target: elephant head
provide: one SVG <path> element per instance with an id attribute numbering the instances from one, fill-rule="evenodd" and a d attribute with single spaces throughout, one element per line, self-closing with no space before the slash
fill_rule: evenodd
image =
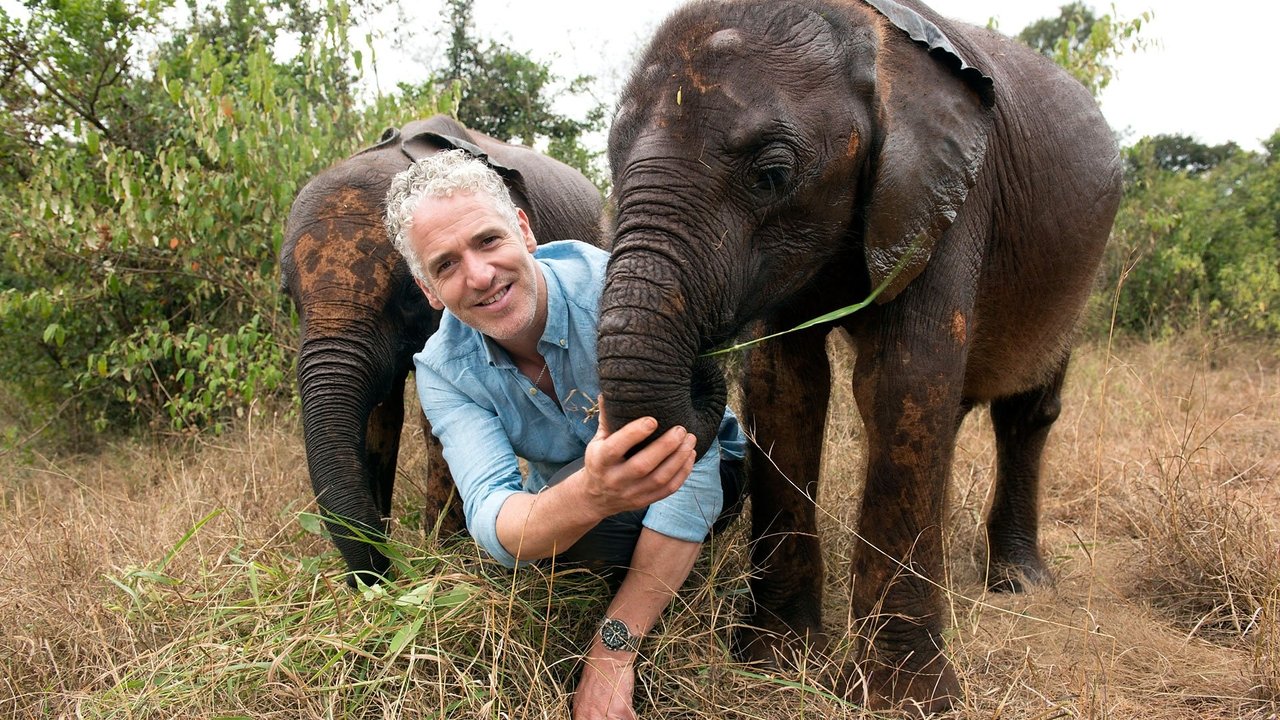
<path id="1" fill-rule="evenodd" d="M 281 253 L 281 284 L 297 307 L 302 325 L 297 367 L 307 459 L 313 488 L 331 533 L 355 579 L 373 583 L 387 570 L 388 560 L 358 535 L 376 539 L 385 535 L 404 413 L 403 390 L 415 354 L 439 323 L 439 313 L 431 309 L 384 230 L 385 198 L 392 177 L 425 153 L 460 146 L 486 157 L 505 179 L 515 203 L 525 211 L 539 240 L 577 239 L 600 244 L 600 192 L 576 170 L 526 148 L 510 145 L 468 130 L 448 117 L 438 116 L 387 132 L 380 143 L 327 169 L 302 188 L 291 209 Z M 449 482 L 436 447 L 425 517 L 434 518 L 449 495 L 439 484 Z"/>
<path id="2" fill-rule="evenodd" d="M 739 334 L 749 322 L 785 304 L 812 306 L 815 316 L 838 305 L 850 287 L 864 294 L 884 284 L 879 302 L 890 301 L 919 274 L 971 188 L 986 148 L 991 119 L 991 81 L 963 63 L 935 26 L 910 11 L 933 54 L 918 47 L 872 6 L 812 0 L 790 3 L 751 0 L 734 3 L 693 3 L 669 18 L 643 56 L 622 96 L 608 142 L 617 210 L 613 252 L 601 305 L 599 348 L 601 385 L 613 424 L 652 414 L 663 426 L 684 425 L 699 437 L 699 453 L 709 444 L 725 400 L 723 376 L 703 354 Z"/>

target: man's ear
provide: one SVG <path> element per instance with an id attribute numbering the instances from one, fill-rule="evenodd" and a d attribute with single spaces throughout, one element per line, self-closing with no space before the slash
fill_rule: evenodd
<path id="1" fill-rule="evenodd" d="M 431 307 L 437 310 L 444 310 L 444 305 L 426 283 L 419 279 L 415 278 L 415 282 L 426 297 Z"/>
<path id="2" fill-rule="evenodd" d="M 537 242 L 531 230 L 526 213 L 521 209 L 516 207 L 519 228 L 521 233 L 527 250 L 532 254 L 535 250 L 537 246 Z"/>

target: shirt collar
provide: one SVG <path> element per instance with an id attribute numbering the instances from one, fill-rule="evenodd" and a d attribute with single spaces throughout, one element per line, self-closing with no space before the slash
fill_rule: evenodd
<path id="1" fill-rule="evenodd" d="M 570 335 L 569 330 L 569 317 L 567 300 L 559 279 L 547 263 L 539 261 L 542 269 L 547 291 L 547 314 L 546 325 L 540 341 L 540 346 L 544 343 L 563 348 L 567 348 Z"/>

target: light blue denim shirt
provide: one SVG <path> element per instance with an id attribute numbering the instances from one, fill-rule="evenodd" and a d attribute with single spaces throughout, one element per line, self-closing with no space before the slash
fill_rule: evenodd
<path id="1" fill-rule="evenodd" d="M 539 493 L 559 468 L 582 457 L 597 428 L 596 399 L 600 393 L 596 349 L 597 310 L 609 254 L 579 241 L 559 241 L 540 246 L 535 253 L 547 285 L 547 327 L 538 345 L 561 402 L 559 407 L 519 371 L 504 349 L 445 310 L 439 328 L 414 358 L 418 394 L 434 435 L 441 441 L 445 458 L 461 496 L 468 529 L 479 545 L 505 566 L 514 567 L 517 559 L 498 540 L 496 526 L 499 510 L 510 495 L 522 492 Z M 648 507 L 643 526 L 676 539 L 702 543 L 721 510 L 723 498 L 719 477 L 720 456 L 743 458 L 746 440 L 733 413 L 727 407 L 717 440 L 695 466 L 680 490 Z M 516 457 L 528 461 L 528 478 L 522 478 Z"/>

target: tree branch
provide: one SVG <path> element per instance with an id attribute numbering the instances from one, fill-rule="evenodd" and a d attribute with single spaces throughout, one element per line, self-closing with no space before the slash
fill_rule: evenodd
<path id="1" fill-rule="evenodd" d="M 120 144 L 116 135 L 103 124 L 100 119 L 89 110 L 76 103 L 74 98 L 65 93 L 53 82 L 45 77 L 38 66 L 30 60 L 26 54 L 6 37 L 3 41 L 4 45 L 18 63 L 51 93 L 61 103 L 102 132 L 103 136 L 113 143 Z"/>

